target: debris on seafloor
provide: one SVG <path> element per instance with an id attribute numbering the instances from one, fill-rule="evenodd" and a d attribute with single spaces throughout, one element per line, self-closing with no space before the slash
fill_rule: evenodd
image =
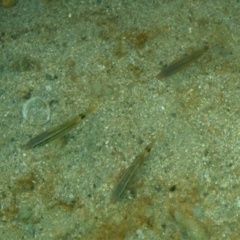
<path id="1" fill-rule="evenodd" d="M 39 97 L 32 97 L 25 102 L 22 109 L 22 114 L 23 116 L 27 121 L 29 123 L 32 125 L 42 125 L 49 121 L 50 117 L 50 108 L 49 104 Z"/>
<path id="2" fill-rule="evenodd" d="M 6 8 L 8 8 L 12 7 L 16 4 L 16 0 L 2 0 L 2 1 L 1 5 Z"/>

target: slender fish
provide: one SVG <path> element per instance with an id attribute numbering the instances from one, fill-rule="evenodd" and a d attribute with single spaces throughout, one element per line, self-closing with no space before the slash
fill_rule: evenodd
<path id="1" fill-rule="evenodd" d="M 195 51 L 191 54 L 187 56 L 175 61 L 167 66 L 168 67 L 163 68 L 161 72 L 156 76 L 158 79 L 162 79 L 167 77 L 180 71 L 187 67 L 193 62 L 197 60 L 199 58 L 207 51 L 208 47 L 209 46 L 206 46 L 201 49 L 196 51 Z"/>
<path id="2" fill-rule="evenodd" d="M 85 113 L 80 114 L 69 120 L 68 120 L 60 125 L 52 128 L 34 137 L 27 142 L 23 147 L 23 149 L 28 149 L 43 145 L 55 139 L 63 136 L 78 124 L 80 123 L 82 119 L 86 117 L 86 115 L 87 115 L 96 109 L 96 105 L 92 103 L 89 106 Z"/>
<path id="3" fill-rule="evenodd" d="M 111 197 L 111 202 L 114 203 L 120 198 L 125 189 L 133 178 L 133 177 L 139 168 L 146 159 L 153 146 L 160 136 L 161 135 L 163 134 L 159 133 L 157 135 L 151 143 L 145 147 L 145 148 L 141 153 L 137 155 L 133 161 L 122 176 L 115 187 Z"/>

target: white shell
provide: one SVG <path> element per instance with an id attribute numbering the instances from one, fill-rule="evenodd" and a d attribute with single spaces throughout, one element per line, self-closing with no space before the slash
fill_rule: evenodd
<path id="1" fill-rule="evenodd" d="M 48 103 L 43 100 L 39 97 L 33 97 L 24 103 L 22 110 L 22 114 L 23 116 L 28 122 L 29 123 L 33 125 L 42 125 L 49 121 L 50 117 L 50 107 Z"/>

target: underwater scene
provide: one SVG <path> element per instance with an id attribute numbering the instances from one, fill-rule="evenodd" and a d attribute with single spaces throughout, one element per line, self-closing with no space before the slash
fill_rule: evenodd
<path id="1" fill-rule="evenodd" d="M 181 240 L 240 240 L 240 36 L 240 1 L 234 0 L 227 1 L 163 0 L 23 0 L 0 0 L 0 218 L 0 239 L 23 240 Z"/>

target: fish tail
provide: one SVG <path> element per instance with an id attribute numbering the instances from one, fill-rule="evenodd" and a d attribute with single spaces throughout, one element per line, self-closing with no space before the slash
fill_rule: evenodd
<path id="1" fill-rule="evenodd" d="M 85 116 L 89 114 L 94 111 L 97 107 L 98 106 L 94 103 L 96 102 L 92 102 L 90 103 L 88 108 L 84 114 Z"/>

